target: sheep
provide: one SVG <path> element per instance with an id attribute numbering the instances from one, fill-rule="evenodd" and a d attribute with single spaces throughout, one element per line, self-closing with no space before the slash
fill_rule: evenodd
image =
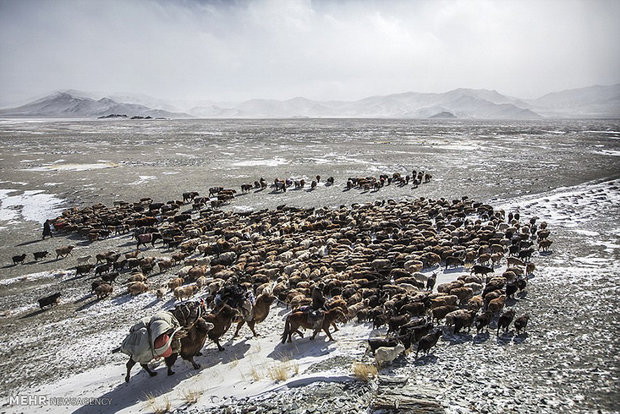
<path id="1" fill-rule="evenodd" d="M 403 266 L 406 271 L 410 273 L 415 273 L 419 272 L 423 269 L 423 265 L 424 266 L 422 262 L 418 260 L 409 260 L 405 262 Z"/>
<path id="2" fill-rule="evenodd" d="M 432 310 L 432 315 L 434 320 L 439 321 L 443 319 L 449 313 L 453 311 L 458 309 L 458 307 L 453 305 L 447 305 L 445 306 L 441 306 L 436 308 Z"/>
<path id="3" fill-rule="evenodd" d="M 185 280 L 181 277 L 176 277 L 178 278 L 174 278 L 168 281 L 167 286 L 170 291 L 174 291 L 177 288 L 183 285 L 184 281 Z"/>
<path id="4" fill-rule="evenodd" d="M 162 287 L 160 287 L 155 291 L 157 299 L 163 299 L 166 293 L 166 288 Z"/>
<path id="5" fill-rule="evenodd" d="M 61 293 L 55 293 L 51 295 L 40 299 L 38 301 L 40 308 L 42 309 L 46 306 L 51 306 L 59 303 L 59 299 L 61 295 Z"/>
<path id="6" fill-rule="evenodd" d="M 535 264 L 530 262 L 530 263 L 527 264 L 525 272 L 526 275 L 530 275 L 534 272 L 536 268 Z"/>
<path id="7" fill-rule="evenodd" d="M 201 276 L 195 282 L 199 289 L 201 289 L 205 286 L 207 285 L 208 280 L 205 276 Z"/>
<path id="8" fill-rule="evenodd" d="M 147 278 L 144 274 L 140 273 L 134 273 L 128 278 L 127 282 L 144 282 L 148 279 Z"/>
<path id="9" fill-rule="evenodd" d="M 113 292 L 113 286 L 107 283 L 103 283 L 98 286 L 94 290 L 96 295 L 98 299 L 102 299 L 108 296 Z"/>
<path id="10" fill-rule="evenodd" d="M 476 313 L 475 311 L 464 311 L 461 313 L 456 315 L 452 318 L 454 325 L 454 332 L 455 334 L 459 333 L 461 328 L 467 328 L 468 332 L 469 332 L 472 324 L 474 320 Z"/>
<path id="11" fill-rule="evenodd" d="M 187 298 L 188 299 L 195 294 L 198 290 L 198 286 L 194 285 L 191 286 L 179 287 L 178 287 L 174 289 L 174 297 L 178 300 L 183 300 L 183 298 Z"/>
<path id="12" fill-rule="evenodd" d="M 454 295 L 444 295 L 446 296 L 442 296 L 431 299 L 431 306 L 430 304 L 431 309 L 434 309 L 442 306 L 451 305 L 456 305 L 459 300 L 458 296 Z"/>
<path id="13" fill-rule="evenodd" d="M 424 336 L 420 340 L 418 344 L 418 348 L 416 354 L 416 360 L 420 351 L 421 351 L 427 354 L 433 346 L 435 346 L 442 333 L 441 329 L 434 332 Z"/>
<path id="14" fill-rule="evenodd" d="M 476 328 L 477 330 L 477 334 L 480 334 L 480 332 L 483 328 L 488 327 L 493 318 L 493 314 L 491 312 L 487 311 L 478 316 L 475 321 Z"/>
<path id="15" fill-rule="evenodd" d="M 375 360 L 378 366 L 380 367 L 393 361 L 405 350 L 405 346 L 400 343 L 393 347 L 380 347 L 375 350 Z"/>
<path id="16" fill-rule="evenodd" d="M 18 264 L 19 263 L 23 264 L 24 261 L 26 257 L 26 253 L 23 253 L 25 254 L 13 256 L 12 259 L 14 265 Z"/>
<path id="17" fill-rule="evenodd" d="M 367 298 L 362 301 L 354 304 L 348 307 L 347 312 L 347 319 L 353 319 L 357 314 L 360 310 L 368 306 L 369 302 Z"/>
<path id="18" fill-rule="evenodd" d="M 158 260 L 157 261 L 157 266 L 159 267 L 160 273 L 162 273 L 171 268 L 174 266 L 174 262 L 172 259 L 168 258 L 163 258 Z"/>
<path id="19" fill-rule="evenodd" d="M 435 273 L 433 273 L 428 279 L 426 283 L 426 288 L 427 290 L 432 291 L 436 282 L 437 274 Z"/>
<path id="20" fill-rule="evenodd" d="M 34 252 L 33 255 L 35 261 L 38 261 L 38 259 L 45 258 L 50 253 L 47 251 L 40 251 L 38 252 Z"/>
<path id="21" fill-rule="evenodd" d="M 459 304 L 462 305 L 471 297 L 473 297 L 473 291 L 471 288 L 467 287 L 458 287 L 460 288 L 451 289 L 449 293 L 452 295 L 457 296 L 459 301 Z M 453 304 L 451 303 L 445 303 L 448 304 Z"/>
<path id="22" fill-rule="evenodd" d="M 485 275 L 488 273 L 492 273 L 494 272 L 493 268 L 485 266 L 479 265 L 475 265 L 471 267 L 470 273 L 475 274 Z"/>
<path id="23" fill-rule="evenodd" d="M 195 266 L 190 269 L 187 273 L 187 278 L 194 281 L 201 277 L 205 276 L 205 275 L 208 270 L 208 266 L 206 265 L 202 265 L 198 266 Z"/>
<path id="24" fill-rule="evenodd" d="M 500 312 L 503 308 L 505 304 L 506 299 L 506 295 L 501 295 L 501 296 L 497 298 L 490 301 L 487 308 L 492 314 L 496 314 Z"/>
<path id="25" fill-rule="evenodd" d="M 87 255 L 83 256 L 77 257 L 77 263 L 81 264 L 82 263 L 88 263 L 92 257 L 91 255 Z"/>
<path id="26" fill-rule="evenodd" d="M 107 274 L 101 276 L 102 280 L 111 284 L 111 282 L 112 284 L 119 275 L 119 272 L 111 272 Z"/>
<path id="27" fill-rule="evenodd" d="M 508 267 L 513 266 L 521 267 L 525 266 L 525 263 L 521 260 L 517 258 L 513 257 L 509 257 L 508 259 L 507 257 L 507 263 Z"/>
<path id="28" fill-rule="evenodd" d="M 63 246 L 55 250 L 56 254 L 56 260 L 60 257 L 64 258 L 73 253 L 72 252 L 72 251 L 75 246 L 71 245 L 66 245 L 68 246 Z"/>
<path id="29" fill-rule="evenodd" d="M 437 286 L 437 291 L 441 293 L 447 293 L 451 290 L 460 287 L 464 286 L 464 282 L 461 280 L 456 280 L 448 283 L 444 283 Z"/>
<path id="30" fill-rule="evenodd" d="M 146 283 L 142 282 L 132 282 L 128 287 L 128 293 L 132 295 L 132 296 L 136 296 L 140 294 L 144 293 L 148 291 L 148 286 Z"/>
<path id="31" fill-rule="evenodd" d="M 483 307 L 484 302 L 482 296 L 478 295 L 469 299 L 467 303 L 467 308 L 468 310 L 476 312 Z"/>

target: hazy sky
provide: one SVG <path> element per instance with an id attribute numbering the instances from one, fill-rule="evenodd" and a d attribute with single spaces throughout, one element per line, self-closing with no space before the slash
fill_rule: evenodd
<path id="1" fill-rule="evenodd" d="M 299 96 L 317 99 L 356 99 L 371 95 L 410 91 L 441 92 L 460 87 L 495 89 L 502 93 L 527 98 L 563 89 L 620 82 L 620 0 L 418 1 L 261 0 L 253 1 L 163 0 L 75 1 L 0 0 L 0 106 L 20 103 L 62 88 L 107 93 L 140 93 L 164 99 L 209 100 L 239 100 L 257 97 L 284 99 Z"/>

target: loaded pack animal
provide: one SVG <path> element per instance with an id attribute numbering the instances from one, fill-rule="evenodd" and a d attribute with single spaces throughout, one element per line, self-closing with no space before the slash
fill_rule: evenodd
<path id="1" fill-rule="evenodd" d="M 207 322 L 213 324 L 213 328 L 209 331 L 208 336 L 217 346 L 219 351 L 223 351 L 224 349 L 219 342 L 219 339 L 229 330 L 234 318 L 239 314 L 236 310 L 225 304 L 202 318 Z"/>
<path id="2" fill-rule="evenodd" d="M 147 243 L 150 243 L 153 248 L 155 245 L 156 240 L 162 239 L 163 238 L 161 234 L 156 232 L 154 233 L 150 233 L 136 234 L 137 243 L 136 248 L 136 249 L 140 249 L 140 245 L 144 245 L 144 247 L 147 247 Z"/>
<path id="3" fill-rule="evenodd" d="M 282 343 L 288 342 L 292 342 L 292 334 L 295 333 L 302 337 L 303 337 L 303 333 L 299 330 L 300 327 L 306 329 L 312 329 L 314 332 L 310 339 L 313 340 L 322 329 L 326 334 L 331 342 L 334 340 L 329 331 L 329 328 L 331 324 L 337 321 L 344 322 L 346 321 L 346 315 L 338 307 L 324 312 L 322 323 L 317 327 L 311 322 L 309 313 L 302 311 L 294 311 L 286 318 L 285 327 L 282 337 Z"/>
<path id="4" fill-rule="evenodd" d="M 271 304 L 275 301 L 276 297 L 269 293 L 265 292 L 258 296 L 253 307 L 252 314 L 252 319 L 247 322 L 247 324 L 251 331 L 254 337 L 258 336 L 254 328 L 256 324 L 262 322 L 266 319 L 269 314 Z M 245 319 L 241 318 L 241 319 L 238 323 L 233 337 L 237 337 L 238 334 L 242 326 L 246 323 Z"/>
<path id="5" fill-rule="evenodd" d="M 157 376 L 157 372 L 151 370 L 147 364 L 154 359 L 165 358 L 168 375 L 173 375 L 172 367 L 177 357 L 171 358 L 174 354 L 178 354 L 182 348 L 181 339 L 187 336 L 189 331 L 198 323 L 204 311 L 204 305 L 199 302 L 189 302 L 178 306 L 170 311 L 161 312 L 151 317 L 144 318 L 132 327 L 129 334 L 121 346 L 113 349 L 112 354 L 121 351 L 129 356 L 129 360 L 126 365 L 126 372 L 125 381 L 129 382 L 131 369 L 138 362 L 151 377 Z"/>

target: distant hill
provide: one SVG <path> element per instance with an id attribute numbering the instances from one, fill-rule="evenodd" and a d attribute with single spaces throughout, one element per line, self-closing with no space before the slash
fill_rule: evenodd
<path id="1" fill-rule="evenodd" d="M 174 118 L 185 118 L 190 117 L 190 115 L 149 108 L 143 105 L 122 103 L 117 102 L 109 98 L 102 98 L 98 100 L 87 97 L 74 95 L 68 92 L 57 92 L 31 103 L 16 108 L 4 109 L 0 110 L 0 116 L 7 117 L 56 117 L 83 118 L 106 117 L 113 114 L 131 117 Z"/>
<path id="2" fill-rule="evenodd" d="M 456 119 L 457 117 L 453 114 L 450 112 L 442 112 L 438 113 L 429 117 L 431 119 Z"/>
<path id="3" fill-rule="evenodd" d="M 593 118 L 591 117 L 608 118 L 620 118 L 620 84 L 607 86 L 594 86 L 583 88 L 567 90 L 548 94 L 542 97 L 529 102 L 535 110 L 545 116 L 552 117 L 567 117 L 571 118 L 578 117 Z"/>
<path id="4" fill-rule="evenodd" d="M 316 101 L 301 97 L 284 100 L 254 99 L 238 103 L 220 103 L 210 101 L 189 110 L 190 114 L 174 111 L 174 106 L 163 101 L 144 96 L 132 97 L 125 94 L 123 98 L 114 99 L 108 98 L 94 99 L 86 93 L 75 91 L 59 92 L 20 107 L 0 110 L 0 117 L 92 117 L 111 118 L 125 115 L 129 118 L 139 117 L 166 118 L 323 118 L 327 117 L 346 118 L 405 118 L 418 119 L 439 118 L 482 119 L 592 118 L 620 118 L 620 84 L 608 86 L 596 86 L 551 93 L 537 99 L 525 100 L 500 94 L 495 90 L 461 88 L 442 93 L 419 93 L 413 92 L 369 97 L 355 101 Z M 120 103 L 121 99 L 133 103 Z M 147 107 L 141 103 L 151 103 Z"/>
<path id="5" fill-rule="evenodd" d="M 190 113 L 194 116 L 208 118 L 228 117 L 239 118 L 341 117 L 366 118 L 427 118 L 446 111 L 459 118 L 496 119 L 540 119 L 540 115 L 531 110 L 529 104 L 520 100 L 502 95 L 495 91 L 464 89 L 458 89 L 444 93 L 407 93 L 368 97 L 357 101 L 315 101 L 299 97 L 284 101 L 257 99 L 246 101 L 239 104 L 222 106 L 215 104 L 191 109 Z"/>

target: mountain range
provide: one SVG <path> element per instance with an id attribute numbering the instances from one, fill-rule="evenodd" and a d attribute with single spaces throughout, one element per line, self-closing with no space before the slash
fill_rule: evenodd
<path id="1" fill-rule="evenodd" d="M 72 91 L 70 92 L 57 92 L 43 98 L 19 107 L 0 110 L 0 116 L 5 117 L 51 117 L 74 118 L 92 118 L 103 117 L 115 114 L 131 117 L 176 118 L 187 118 L 192 116 L 182 113 L 178 113 L 157 109 L 152 109 L 143 105 L 132 103 L 120 103 L 112 99 L 105 97 L 97 100 L 83 96 L 78 96 L 78 92 Z"/>
<path id="2" fill-rule="evenodd" d="M 175 110 L 174 106 L 162 100 L 150 99 L 142 95 L 134 98 L 130 95 L 112 98 L 94 99 L 76 91 L 58 92 L 20 107 L 0 110 L 0 117 L 72 117 L 81 118 L 104 117 L 114 114 L 130 117 L 174 118 L 290 118 L 305 117 L 318 118 L 331 117 L 354 118 L 410 118 L 515 119 L 560 118 L 620 118 L 620 84 L 606 86 L 595 86 L 552 93 L 533 100 L 521 99 L 504 95 L 494 90 L 478 89 L 457 89 L 443 93 L 419 93 L 413 92 L 369 97 L 355 101 L 320 101 L 299 97 L 287 100 L 254 99 L 238 103 L 226 103 L 210 102 L 206 105 L 195 106 L 184 112 Z"/>

